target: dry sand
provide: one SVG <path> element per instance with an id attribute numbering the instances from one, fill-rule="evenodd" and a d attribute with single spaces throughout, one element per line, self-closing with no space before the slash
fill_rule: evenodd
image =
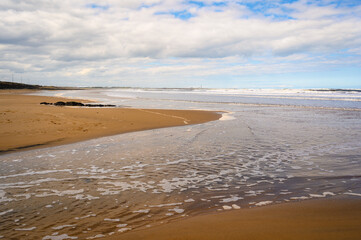
<path id="1" fill-rule="evenodd" d="M 311 200 L 302 202 L 288 203 L 270 206 L 247 209 L 235 210 L 222 213 L 192 217 L 182 220 L 148 229 L 125 233 L 106 238 L 108 240 L 116 240 L 120 239 L 135 240 L 141 239 L 148 240 L 152 239 L 157 240 L 240 240 L 336 240 L 352 240 L 361 239 L 361 201 L 349 199 L 333 199 L 331 200 Z"/>
<path id="2" fill-rule="evenodd" d="M 99 137 L 112 135 L 129 132 L 159 128 L 192 124 L 197 124 L 219 119 L 221 114 L 205 111 L 169 110 L 110 108 L 105 108 L 63 107 L 40 105 L 41 102 L 71 101 L 67 99 L 51 97 L 24 95 L 19 94 L 29 91 L 19 90 L 2 90 L 0 94 L 0 152 L 6 152 L 39 147 L 44 147 L 71 143 Z"/>

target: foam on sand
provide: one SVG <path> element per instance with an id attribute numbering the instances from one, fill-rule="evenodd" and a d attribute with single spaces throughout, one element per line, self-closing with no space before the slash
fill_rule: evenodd
<path id="1" fill-rule="evenodd" d="M 143 209 L 139 210 L 133 211 L 133 213 L 149 213 L 150 211 L 150 209 Z"/>
<path id="2" fill-rule="evenodd" d="M 183 213 L 184 211 L 184 209 L 179 209 L 181 208 L 175 207 L 177 208 L 169 209 L 169 211 L 173 211 L 177 213 Z"/>
<path id="3" fill-rule="evenodd" d="M 223 121 L 235 120 L 236 119 L 233 115 L 232 116 L 233 112 L 225 112 L 227 113 L 222 113 L 222 117 L 218 120 Z"/>
<path id="4" fill-rule="evenodd" d="M 119 220 L 121 219 L 115 219 L 105 218 L 104 221 L 117 222 L 121 221 Z"/>
<path id="5" fill-rule="evenodd" d="M 13 209 L 9 209 L 9 210 L 2 212 L 0 212 L 0 216 L 4 215 L 13 211 L 15 211 Z"/>
<path id="6" fill-rule="evenodd" d="M 97 235 L 85 238 L 87 239 L 91 239 L 102 238 L 106 236 L 103 234 L 97 234 Z"/>
<path id="7" fill-rule="evenodd" d="M 347 195 L 357 196 L 361 197 L 361 193 L 345 192 L 347 193 L 343 193 Z"/>
<path id="8" fill-rule="evenodd" d="M 223 206 L 222 206 L 224 210 L 231 210 L 233 208 L 231 206 L 225 205 Z"/>
<path id="9" fill-rule="evenodd" d="M 74 224 L 72 225 L 63 225 L 55 227 L 52 227 L 52 229 L 56 230 L 60 230 L 66 228 L 72 227 L 73 228 L 77 226 Z"/>
<path id="10" fill-rule="evenodd" d="M 272 201 L 262 201 L 257 203 L 254 205 L 259 206 L 263 206 L 268 205 L 274 202 Z"/>
<path id="11" fill-rule="evenodd" d="M 18 228 L 14 230 L 16 231 L 31 231 L 36 229 L 36 227 L 30 227 L 28 228 Z"/>
<path id="12" fill-rule="evenodd" d="M 235 204 L 232 204 L 232 208 L 235 209 L 240 209 L 241 207 Z"/>
<path id="13" fill-rule="evenodd" d="M 320 198 L 328 196 L 334 196 L 335 194 L 331 192 L 324 192 L 321 194 L 310 194 L 309 193 L 310 197 Z"/>
<path id="14" fill-rule="evenodd" d="M 115 227 L 122 228 L 123 228 L 127 226 L 129 224 L 119 224 Z"/>
<path id="15" fill-rule="evenodd" d="M 237 197 L 239 196 L 232 195 L 231 197 L 222 199 L 220 202 L 222 203 L 226 203 L 233 202 L 243 199 L 242 197 Z"/>
<path id="16" fill-rule="evenodd" d="M 73 239 L 78 239 L 78 237 L 73 237 L 66 234 L 62 234 L 60 235 L 56 235 L 46 236 L 41 239 L 44 240 L 58 240 Z"/>

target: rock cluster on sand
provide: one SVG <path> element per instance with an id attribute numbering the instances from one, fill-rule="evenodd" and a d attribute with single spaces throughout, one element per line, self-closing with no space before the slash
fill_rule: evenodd
<path id="1" fill-rule="evenodd" d="M 105 104 L 84 104 L 80 102 L 78 102 L 72 101 L 68 102 L 59 101 L 55 103 L 42 102 L 39 104 L 46 105 L 64 106 L 73 106 L 90 107 L 116 107 L 115 105 Z"/>

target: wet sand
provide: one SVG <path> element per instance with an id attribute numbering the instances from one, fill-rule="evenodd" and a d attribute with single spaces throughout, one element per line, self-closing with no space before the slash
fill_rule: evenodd
<path id="1" fill-rule="evenodd" d="M 193 217 L 149 229 L 131 232 L 106 238 L 107 240 L 126 239 L 133 239 L 200 240 L 205 239 L 210 240 L 215 239 L 219 240 L 224 239 L 234 240 L 238 239 L 257 240 L 278 239 L 276 240 L 289 239 L 295 240 L 298 239 L 332 240 L 361 239 L 361 201 L 358 199 L 349 199 L 342 199 L 313 200 L 275 205 L 248 209 L 234 210 L 217 214 L 205 215 Z"/>
<path id="2" fill-rule="evenodd" d="M 65 144 L 106 136 L 129 132 L 159 128 L 197 124 L 219 119 L 221 115 L 213 112 L 203 111 L 170 110 L 111 108 L 95 108 L 63 107 L 39 105 L 42 102 L 71 101 L 68 99 L 39 96 L 22 95 L 21 93 L 30 92 L 25 90 L 2 90 L 0 93 L 0 152 L 6 152 Z"/>

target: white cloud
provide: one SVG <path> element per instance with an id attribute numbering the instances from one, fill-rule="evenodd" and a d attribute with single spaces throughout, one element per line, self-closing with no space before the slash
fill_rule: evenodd
<path id="1" fill-rule="evenodd" d="M 310 61 L 315 66 L 326 64 L 322 61 L 314 63 L 319 57 L 342 52 L 346 55 L 339 57 L 349 58 L 348 53 L 358 53 L 361 42 L 360 14 L 361 10 L 360 6 L 348 7 L 338 7 L 334 4 L 315 5 L 300 1 L 289 4 L 282 4 L 278 1 L 271 1 L 272 6 L 260 12 L 256 12 L 235 1 L 229 1 L 226 6 L 212 6 L 213 0 L 203 1 L 207 6 L 199 7 L 181 0 L 129 0 L 120 1 L 110 0 L 106 1 L 6 0 L 1 0 L 0 7 L 0 75 L 7 76 L 9 72 L 40 72 L 54 76 L 64 76 L 64 72 L 95 78 L 100 76 L 115 79 L 122 73 L 121 78 L 130 77 L 139 77 L 139 72 L 150 77 L 176 75 L 180 73 L 197 76 L 235 72 L 237 74 L 287 71 L 302 62 L 304 67 L 310 67 Z M 193 17 L 183 19 L 174 16 L 183 13 Z M 273 70 L 266 64 L 270 61 L 280 61 L 272 64 Z M 257 58 L 263 58 L 262 62 L 254 63 Z M 254 1 L 240 1 L 246 4 Z M 156 62 L 165 65 L 151 65 Z M 277 15 L 287 15 L 289 19 Z M 179 63 L 174 63 L 173 59 L 178 59 Z M 200 59 L 206 61 L 196 63 Z"/>

